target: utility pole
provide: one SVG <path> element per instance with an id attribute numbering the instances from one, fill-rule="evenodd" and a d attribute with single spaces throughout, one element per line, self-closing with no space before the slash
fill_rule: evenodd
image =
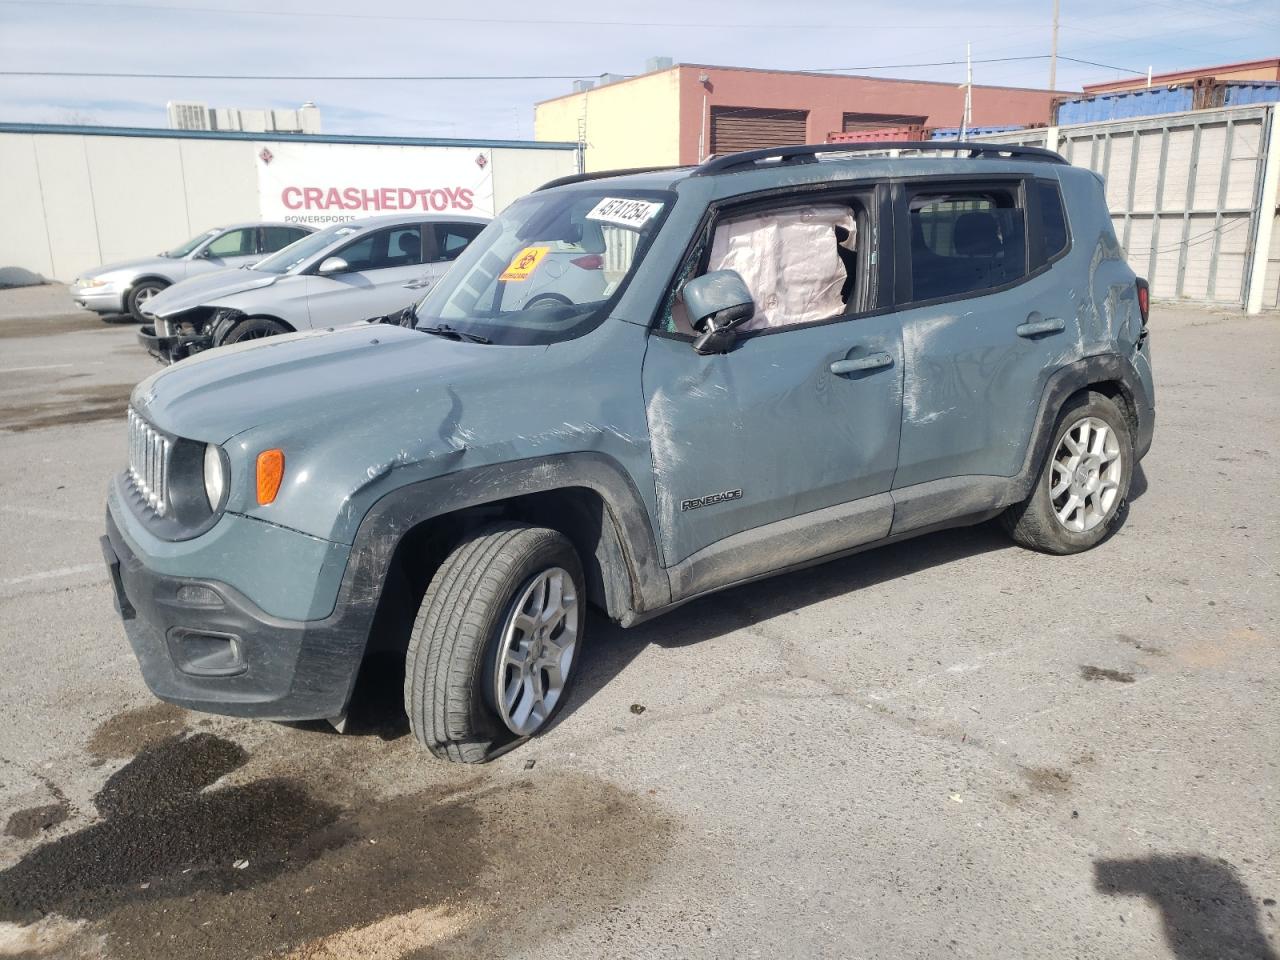
<path id="1" fill-rule="evenodd" d="M 1054 0 L 1053 5 L 1052 39 L 1051 48 L 1049 84 L 1050 90 L 1056 90 L 1056 74 L 1058 51 L 1059 21 L 1059 12 L 1060 0 Z"/>
<path id="2" fill-rule="evenodd" d="M 963 116 L 959 139 L 962 141 L 966 139 L 968 131 L 972 124 L 972 81 L 973 83 L 971 52 L 971 42 L 966 42 L 966 73 L 965 94 Z"/>

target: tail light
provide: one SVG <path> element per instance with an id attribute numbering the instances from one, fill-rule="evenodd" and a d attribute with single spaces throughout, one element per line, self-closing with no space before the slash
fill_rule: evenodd
<path id="1" fill-rule="evenodd" d="M 572 264 L 584 270 L 601 270 L 604 266 L 604 259 L 602 255 L 598 254 L 589 254 L 570 260 Z"/>
<path id="2" fill-rule="evenodd" d="M 1136 278 L 1136 291 L 1142 326 L 1144 329 L 1147 327 L 1149 315 L 1149 304 L 1150 298 L 1148 281 L 1143 278 Z"/>

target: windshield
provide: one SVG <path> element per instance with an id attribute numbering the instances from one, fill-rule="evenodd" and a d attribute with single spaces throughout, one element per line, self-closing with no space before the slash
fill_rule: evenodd
<path id="1" fill-rule="evenodd" d="M 290 272 L 338 240 L 358 232 L 358 228 L 345 224 L 336 224 L 315 233 L 310 234 L 285 247 L 254 265 L 255 271 L 279 274 Z"/>
<path id="2" fill-rule="evenodd" d="M 601 187 L 597 189 L 535 193 L 512 204 L 477 237 L 442 280 L 415 308 L 418 328 L 445 326 L 504 344 L 545 344 L 581 335 L 601 321 L 648 248 L 675 199 L 674 193 Z"/>
<path id="3" fill-rule="evenodd" d="M 187 256 L 199 246 L 220 233 L 221 229 L 214 229 L 200 234 L 181 245 L 171 250 L 161 253 L 162 257 L 177 259 Z"/>

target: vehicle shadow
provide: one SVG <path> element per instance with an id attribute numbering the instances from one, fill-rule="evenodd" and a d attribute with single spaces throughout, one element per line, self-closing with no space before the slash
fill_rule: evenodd
<path id="1" fill-rule="evenodd" d="M 1018 549 L 994 520 L 978 525 L 937 532 L 717 593 L 689 603 L 650 622 L 625 630 L 594 610 L 588 615 L 588 647 L 568 703 L 546 729 L 550 730 L 580 708 L 617 676 L 651 643 L 666 649 L 694 644 L 867 587 L 996 550 Z M 1147 492 L 1147 479 L 1139 463 L 1132 476 L 1129 504 Z"/>
<path id="2" fill-rule="evenodd" d="M 558 724 L 584 705 L 618 675 L 650 644 L 669 649 L 695 644 L 868 587 L 994 550 L 1017 549 L 995 524 L 982 525 L 939 532 L 730 589 L 687 603 L 677 610 L 636 627 L 625 630 L 593 611 L 587 632 L 590 644 L 568 703 L 553 722 Z"/>
<path id="3" fill-rule="evenodd" d="M 624 670 L 650 644 L 668 648 L 696 644 L 838 596 L 972 556 L 1003 549 L 1018 549 L 994 521 L 979 525 L 938 532 L 713 594 L 689 603 L 650 622 L 625 630 L 594 609 L 588 612 L 586 652 L 568 701 L 545 730 L 549 731 L 580 708 Z M 398 739 L 411 731 L 403 705 L 404 662 L 403 653 L 372 654 L 362 665 L 343 734 L 375 737 L 387 741 Z M 1140 464 L 1131 479 L 1130 504 L 1146 492 L 1148 482 Z M 336 732 L 326 721 L 309 721 L 289 725 L 322 734 Z"/>
<path id="4" fill-rule="evenodd" d="M 1277 954 L 1261 929 L 1256 902 L 1229 862 L 1192 854 L 1095 861 L 1095 889 L 1111 895 L 1135 895 L 1144 897 L 1160 910 L 1165 937 L 1177 960 L 1277 960 Z"/>

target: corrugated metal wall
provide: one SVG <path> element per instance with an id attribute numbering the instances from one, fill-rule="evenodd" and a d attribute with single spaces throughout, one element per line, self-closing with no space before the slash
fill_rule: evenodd
<path id="1" fill-rule="evenodd" d="M 1089 167 L 1102 175 L 1116 232 L 1133 268 L 1150 280 L 1154 297 L 1244 305 L 1260 230 L 1277 233 L 1275 243 L 1264 245 L 1280 256 L 1280 227 L 1275 224 L 1274 209 L 1259 213 L 1273 107 L 1248 106 L 1213 110 L 1203 110 L 1111 122 L 1015 132 L 983 138 L 995 142 L 1054 147 L 1075 165 Z M 1265 283 L 1264 306 L 1277 307 L 1280 263 L 1271 258 L 1270 269 L 1256 281 Z M 1051 133 L 1057 141 L 1045 143 Z"/>
<path id="2" fill-rule="evenodd" d="M 807 111 L 713 106 L 710 112 L 711 136 L 711 152 L 717 154 L 802 143 L 806 142 Z"/>

